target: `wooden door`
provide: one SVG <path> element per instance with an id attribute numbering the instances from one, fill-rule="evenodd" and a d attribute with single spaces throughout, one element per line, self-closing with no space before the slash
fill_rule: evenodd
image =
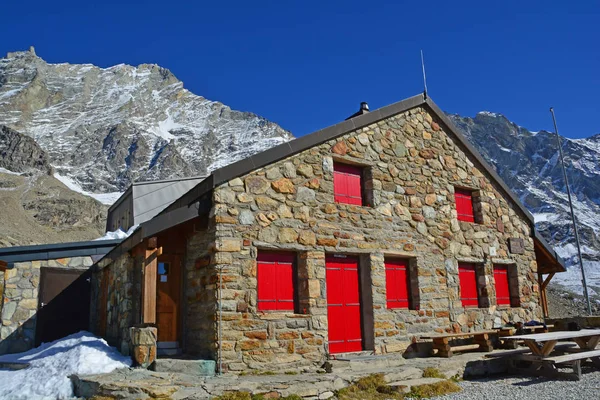
<path id="1" fill-rule="evenodd" d="M 41 269 L 39 296 L 39 303 L 36 324 L 36 346 L 43 342 L 49 342 L 83 330 L 89 330 L 90 302 L 90 285 L 91 271 L 46 267 Z"/>
<path id="2" fill-rule="evenodd" d="M 342 257 L 327 256 L 326 261 L 326 272 L 328 315 L 329 353 L 353 352 L 363 350 L 360 295 L 359 284 L 358 259 L 353 257 Z"/>
<path id="3" fill-rule="evenodd" d="M 180 270 L 180 260 L 178 256 L 161 256 L 158 261 L 157 276 L 157 300 L 156 311 L 159 342 L 174 342 L 178 341 L 179 333 L 179 321 L 180 281 L 181 277 Z"/>

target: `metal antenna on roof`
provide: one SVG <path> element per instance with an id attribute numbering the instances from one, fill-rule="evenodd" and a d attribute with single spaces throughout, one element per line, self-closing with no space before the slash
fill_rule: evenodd
<path id="1" fill-rule="evenodd" d="M 424 99 L 427 99 L 427 87 L 426 76 L 424 60 L 423 50 L 421 50 L 421 57 L 422 69 L 424 85 L 424 91 L 423 93 Z"/>
<path id="2" fill-rule="evenodd" d="M 581 249 L 578 230 L 576 217 L 574 212 L 568 178 L 565 166 L 560 137 L 558 132 L 556 120 L 553 107 L 550 107 L 550 111 L 552 115 L 555 132 L 557 140 L 561 164 L 564 177 L 569 204 L 571 217 L 574 228 L 574 230 L 578 254 L 582 277 L 582 282 L 589 315 L 592 314 L 591 306 L 587 286 L 585 272 L 582 260 Z"/>

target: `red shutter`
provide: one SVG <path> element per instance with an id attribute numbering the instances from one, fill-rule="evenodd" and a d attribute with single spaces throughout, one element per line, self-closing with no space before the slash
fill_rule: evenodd
<path id="1" fill-rule="evenodd" d="M 498 305 L 511 306 L 510 293 L 508 273 L 508 266 L 494 266 L 494 276 L 496 292 L 496 304 Z"/>
<path id="2" fill-rule="evenodd" d="M 335 202 L 340 203 L 359 205 L 363 205 L 362 198 L 362 169 L 359 167 L 343 164 L 334 163 L 334 196 Z"/>
<path id="3" fill-rule="evenodd" d="M 474 214 L 472 196 L 472 191 L 461 189 L 455 188 L 455 196 L 457 215 L 459 221 L 474 222 Z"/>
<path id="4" fill-rule="evenodd" d="M 259 252 L 257 262 L 258 298 L 258 310 L 294 310 L 294 286 L 293 271 L 294 255 L 289 253 Z"/>
<path id="5" fill-rule="evenodd" d="M 408 260 L 385 260 L 386 278 L 386 292 L 387 308 L 399 308 L 408 309 L 409 307 L 408 272 Z"/>
<path id="6" fill-rule="evenodd" d="M 460 296 L 463 307 L 478 307 L 478 302 L 477 281 L 475 264 L 459 263 L 459 272 L 460 292 Z"/>

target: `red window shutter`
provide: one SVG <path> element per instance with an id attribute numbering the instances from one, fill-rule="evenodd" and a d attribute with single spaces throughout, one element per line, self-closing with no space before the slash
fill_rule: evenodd
<path id="1" fill-rule="evenodd" d="M 408 260 L 385 260 L 386 276 L 386 292 L 387 308 L 398 308 L 409 309 L 409 299 L 408 264 Z"/>
<path id="2" fill-rule="evenodd" d="M 508 273 L 508 266 L 494 266 L 494 277 L 496 292 L 496 301 L 497 305 L 511 306 L 510 295 L 510 291 Z"/>
<path id="3" fill-rule="evenodd" d="M 334 163 L 334 196 L 335 202 L 340 203 L 359 205 L 363 205 L 362 196 L 362 168 L 344 164 Z"/>
<path id="4" fill-rule="evenodd" d="M 258 297 L 258 310 L 294 310 L 294 286 L 293 271 L 294 255 L 289 253 L 259 252 L 257 263 Z"/>
<path id="5" fill-rule="evenodd" d="M 459 263 L 459 274 L 460 292 L 460 296 L 463 307 L 478 307 L 479 303 L 478 301 L 477 282 L 475 264 Z"/>
<path id="6" fill-rule="evenodd" d="M 456 204 L 457 216 L 459 221 L 475 222 L 474 215 L 472 196 L 472 191 L 461 189 L 455 189 L 455 200 Z"/>

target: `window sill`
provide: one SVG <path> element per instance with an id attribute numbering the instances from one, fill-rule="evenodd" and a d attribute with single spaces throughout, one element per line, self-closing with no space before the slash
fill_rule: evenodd
<path id="1" fill-rule="evenodd" d="M 257 312 L 258 319 L 265 320 L 273 320 L 289 318 L 293 318 L 306 319 L 311 318 L 311 314 L 301 314 L 292 312 L 288 312 L 277 310 L 263 310 Z"/>

